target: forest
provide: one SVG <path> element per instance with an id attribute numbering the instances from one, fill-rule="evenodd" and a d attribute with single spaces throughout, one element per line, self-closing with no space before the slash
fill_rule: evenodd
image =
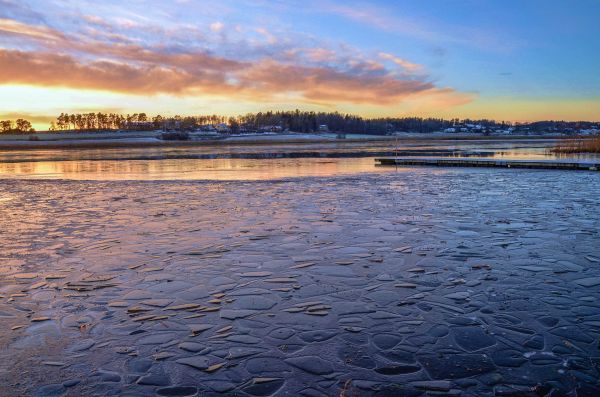
<path id="1" fill-rule="evenodd" d="M 335 112 L 317 112 L 294 110 L 296 111 L 271 111 L 254 113 L 233 117 L 218 115 L 184 116 L 149 116 L 145 113 L 126 114 L 94 112 L 88 113 L 62 113 L 51 122 L 49 128 L 50 132 L 144 131 L 152 130 L 179 131 L 215 130 L 226 133 L 248 133 L 264 131 L 282 132 L 287 131 L 305 133 L 328 131 L 338 133 L 370 134 L 377 135 L 396 132 L 431 133 L 455 127 L 477 126 L 477 130 L 484 133 L 493 130 L 511 128 L 518 130 L 538 133 L 551 132 L 576 132 L 583 129 L 597 128 L 598 123 L 590 122 L 541 121 L 529 123 L 516 123 L 483 119 L 477 120 L 410 117 L 364 118 L 360 116 Z M 24 119 L 0 121 L 0 133 L 30 133 L 34 131 L 30 122 Z"/>

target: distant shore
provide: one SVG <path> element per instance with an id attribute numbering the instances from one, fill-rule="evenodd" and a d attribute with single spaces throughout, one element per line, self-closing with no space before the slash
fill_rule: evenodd
<path id="1" fill-rule="evenodd" d="M 208 136 L 196 137 L 192 140 L 178 141 L 160 139 L 160 132 L 152 131 L 137 131 L 133 132 L 66 133 L 41 133 L 17 135 L 8 134 L 0 136 L 0 150 L 54 149 L 113 148 L 140 147 L 187 147 L 217 145 L 260 145 L 298 143 L 367 142 L 396 141 L 411 142 L 439 140 L 444 141 L 470 141 L 483 140 L 487 141 L 536 140 L 556 140 L 562 137 L 553 135 L 497 135 L 485 136 L 481 134 L 433 133 L 407 133 L 399 135 L 369 135 L 345 134 L 345 138 L 339 138 L 336 133 L 322 134 L 303 134 L 297 133 L 270 135 L 261 134 L 221 136 L 215 137 Z"/>

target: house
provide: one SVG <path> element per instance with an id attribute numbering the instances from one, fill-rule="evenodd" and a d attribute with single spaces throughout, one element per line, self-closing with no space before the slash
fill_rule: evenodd
<path id="1" fill-rule="evenodd" d="M 213 126 L 217 132 L 222 133 L 228 133 L 231 131 L 229 126 L 225 123 L 220 123 Z"/>
<path id="2" fill-rule="evenodd" d="M 154 123 L 150 121 L 130 121 L 125 123 L 124 128 L 128 130 L 148 131 L 155 130 Z"/>
<path id="3" fill-rule="evenodd" d="M 318 130 L 320 132 L 329 132 L 329 130 L 328 125 L 324 124 L 323 125 L 319 125 Z"/>
<path id="4" fill-rule="evenodd" d="M 256 127 L 255 129 L 254 125 L 247 123 L 245 123 L 240 125 L 240 133 L 246 134 L 253 133 L 257 132 Z"/>
<path id="5" fill-rule="evenodd" d="M 280 126 L 272 125 L 266 125 L 268 126 L 264 126 L 259 129 L 260 132 L 264 132 L 276 133 L 284 131 L 282 130 L 284 129 Z"/>
<path id="6" fill-rule="evenodd" d="M 212 124 L 206 124 L 204 125 L 200 125 L 197 130 L 203 132 L 216 132 L 216 130 Z"/>

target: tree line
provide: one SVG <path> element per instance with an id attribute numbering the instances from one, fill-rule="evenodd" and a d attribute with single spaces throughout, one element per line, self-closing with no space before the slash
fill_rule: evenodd
<path id="1" fill-rule="evenodd" d="M 486 120 L 468 120 L 412 117 L 394 118 L 378 118 L 368 119 L 360 116 L 335 112 L 296 111 L 271 111 L 245 114 L 235 117 L 228 117 L 217 115 L 183 116 L 164 116 L 158 115 L 151 117 L 144 113 L 124 114 L 108 113 L 78 113 L 72 114 L 62 113 L 50 124 L 50 131 L 114 131 L 118 130 L 131 131 L 155 129 L 181 131 L 190 131 L 218 125 L 225 126 L 231 133 L 259 131 L 270 128 L 280 131 L 289 131 L 305 133 L 322 131 L 324 125 L 328 131 L 335 132 L 367 134 L 382 134 L 394 131 L 418 132 L 425 133 L 439 131 L 460 123 L 475 123 L 487 126 L 505 126 L 509 123 Z"/>
<path id="2" fill-rule="evenodd" d="M 226 118 L 223 116 L 214 115 L 206 116 L 183 116 L 164 117 L 160 115 L 150 117 L 145 113 L 124 114 L 111 113 L 76 113 L 74 114 L 62 113 L 50 125 L 49 131 L 104 131 L 127 130 L 170 129 L 193 129 L 204 124 L 213 124 L 225 122 Z"/>
<path id="3" fill-rule="evenodd" d="M 20 118 L 14 121 L 12 120 L 0 120 L 0 132 L 5 133 L 30 133 L 36 131 L 32 128 L 32 124 L 27 120 Z"/>
<path id="4" fill-rule="evenodd" d="M 215 130 L 223 132 L 289 131 L 305 133 L 328 131 L 339 133 L 382 134 L 393 132 L 406 132 L 429 133 L 444 130 L 453 127 L 475 125 L 483 132 L 495 129 L 504 129 L 512 127 L 518 130 L 535 132 L 572 131 L 587 128 L 594 128 L 599 123 L 585 122 L 544 121 L 523 124 L 483 119 L 475 120 L 410 117 L 392 118 L 364 118 L 360 116 L 335 112 L 317 112 L 294 110 L 296 111 L 272 111 L 252 113 L 235 117 L 216 115 L 184 116 L 150 116 L 145 113 L 124 114 L 95 112 L 85 113 L 61 113 L 50 125 L 49 131 L 95 132 L 100 131 L 140 131 L 155 130 L 172 131 Z M 30 122 L 24 119 L 19 119 L 14 122 L 10 120 L 0 121 L 0 132 L 9 133 L 25 133 L 34 131 Z"/>

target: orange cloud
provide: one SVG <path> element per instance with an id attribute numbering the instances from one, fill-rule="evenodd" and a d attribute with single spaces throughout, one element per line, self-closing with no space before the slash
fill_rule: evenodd
<path id="1" fill-rule="evenodd" d="M 41 124 L 46 125 L 55 120 L 57 116 L 49 115 L 41 115 L 26 113 L 21 113 L 14 112 L 10 113 L 0 113 L 0 120 L 15 120 L 21 118 L 25 119 L 29 121 L 34 124 Z"/>
<path id="2" fill-rule="evenodd" d="M 325 104 L 339 102 L 388 106 L 401 103 L 410 98 L 427 98 L 433 104 L 463 104 L 467 97 L 456 95 L 460 100 L 447 102 L 448 94 L 455 91 L 438 89 L 430 82 L 409 79 L 403 80 L 387 74 L 370 74 L 368 69 L 359 74 L 342 72 L 324 67 L 311 67 L 283 64 L 270 59 L 246 65 L 234 71 L 216 71 L 211 68 L 201 68 L 191 71 L 171 66 L 167 67 L 142 63 L 138 65 L 105 61 L 79 62 L 70 56 L 9 50 L 0 50 L 0 84 L 21 84 L 103 90 L 142 95 L 167 94 L 184 95 L 205 94 L 237 97 L 243 99 L 271 99 L 290 94 L 308 102 Z M 178 64 L 189 66 L 190 60 L 177 58 Z"/>
<path id="3" fill-rule="evenodd" d="M 470 103 L 476 99 L 478 95 L 474 93 L 468 93 L 458 92 L 449 88 L 436 88 L 429 91 L 417 94 L 412 98 L 411 109 L 419 113 L 426 113 L 433 109 L 437 111 L 450 109 Z"/>
<path id="4" fill-rule="evenodd" d="M 383 53 L 379 53 L 380 58 L 391 61 L 395 64 L 401 67 L 407 71 L 410 72 L 416 72 L 421 70 L 422 66 L 408 61 L 390 54 L 381 52 Z"/>
<path id="5" fill-rule="evenodd" d="M 47 41 L 63 41 L 66 39 L 64 35 L 57 31 L 47 27 L 26 24 L 15 20 L 10 19 L 0 18 L 0 33 L 27 36 L 35 39 Z"/>
<path id="6" fill-rule="evenodd" d="M 201 51 L 185 50 L 154 46 L 143 46 L 125 37 L 115 37 L 116 42 L 106 39 L 111 29 L 98 30 L 88 29 L 80 37 L 69 36 L 44 26 L 30 25 L 6 19 L 0 19 L 0 34 L 18 35 L 34 44 L 42 44 L 39 51 L 22 51 L 0 48 L 0 84 L 24 84 L 36 86 L 51 86 L 109 91 L 137 95 L 171 94 L 181 96 L 208 95 L 247 101 L 276 101 L 283 98 L 293 98 L 300 102 L 330 106 L 340 103 L 380 106 L 396 106 L 408 100 L 426 101 L 436 106 L 450 106 L 463 103 L 470 97 L 447 89 L 439 89 L 423 75 L 415 75 L 421 66 L 387 53 L 380 53 L 378 58 L 395 63 L 403 69 L 401 75 L 387 68 L 384 64 L 360 55 L 342 56 L 330 49 L 293 47 L 286 52 L 253 60 L 232 59 Z M 275 47 L 278 40 L 267 30 L 256 29 Z"/>
<path id="7" fill-rule="evenodd" d="M 264 91 L 272 93 L 285 92 L 293 92 L 310 101 L 323 103 L 333 101 L 337 102 L 364 103 L 383 105 L 390 105 L 401 102 L 411 95 L 420 92 L 424 92 L 434 88 L 431 83 L 413 80 L 400 80 L 388 75 L 350 74 L 323 67 L 306 67 L 282 64 L 272 61 L 264 61 L 247 70 L 242 77 L 243 84 L 258 92 Z"/>
<path id="8" fill-rule="evenodd" d="M 306 56 L 311 60 L 317 62 L 327 62 L 336 60 L 337 55 L 334 51 L 323 48 L 314 48 L 305 50 Z"/>
<path id="9" fill-rule="evenodd" d="M 0 84 L 23 84 L 47 86 L 56 86 L 85 89 L 95 89 L 138 94 L 149 94 L 168 93 L 181 94 L 194 87 L 203 86 L 207 88 L 215 88 L 223 83 L 224 76 L 207 72 L 193 76 L 184 71 L 164 68 L 157 66 L 132 66 L 127 64 L 104 61 L 97 61 L 85 64 L 79 63 L 73 58 L 69 56 L 44 53 L 36 53 L 7 50 L 0 50 Z"/>

